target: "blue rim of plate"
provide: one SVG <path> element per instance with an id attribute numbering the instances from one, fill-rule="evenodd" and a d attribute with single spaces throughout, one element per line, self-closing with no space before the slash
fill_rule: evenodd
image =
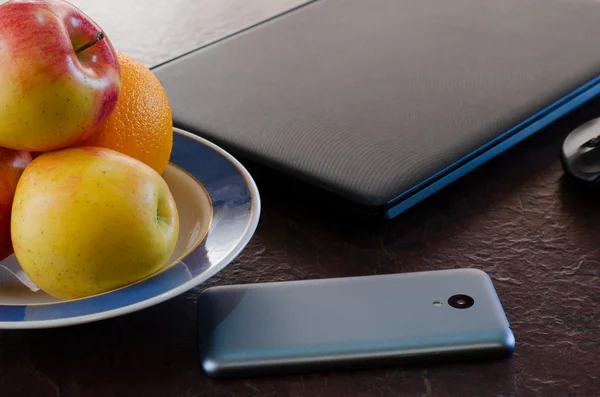
<path id="1" fill-rule="evenodd" d="M 258 189 L 250 174 L 234 157 L 216 145 L 198 136 L 174 127 L 173 146 L 170 162 L 186 171 L 198 180 L 209 194 L 213 210 L 210 227 L 201 243 L 179 262 L 160 273 L 125 288 L 83 299 L 45 304 L 25 305 L 0 305 L 0 329 L 51 328 L 85 323 L 118 316 L 140 310 L 168 300 L 201 284 L 226 267 L 246 246 L 255 232 L 260 217 L 261 205 Z"/>

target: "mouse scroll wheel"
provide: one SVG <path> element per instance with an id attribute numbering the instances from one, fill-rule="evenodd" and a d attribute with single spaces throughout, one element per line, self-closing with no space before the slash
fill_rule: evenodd
<path id="1" fill-rule="evenodd" d="M 590 147 L 594 147 L 599 145 L 600 143 L 600 135 L 589 140 L 586 144 L 586 146 Z"/>

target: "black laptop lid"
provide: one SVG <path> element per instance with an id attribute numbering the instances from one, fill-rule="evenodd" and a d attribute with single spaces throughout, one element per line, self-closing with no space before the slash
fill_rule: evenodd
<path id="1" fill-rule="evenodd" d="M 367 206 L 385 206 L 403 193 L 482 147 L 531 116 L 600 75 L 600 2 L 579 0 L 320 0 L 166 63 L 153 69 L 167 90 L 176 125 L 202 135 L 237 154 L 257 160 Z"/>

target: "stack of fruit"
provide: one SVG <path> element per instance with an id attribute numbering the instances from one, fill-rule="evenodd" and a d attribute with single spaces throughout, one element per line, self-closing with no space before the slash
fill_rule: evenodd
<path id="1" fill-rule="evenodd" d="M 175 248 L 179 230 L 179 216 L 169 187 L 162 177 L 171 153 L 173 135 L 171 112 L 164 90 L 150 70 L 131 57 L 116 52 L 109 39 L 99 26 L 80 10 L 64 0 L 12 0 L 0 5 L 0 259 L 15 254 L 23 269 L 42 290 L 60 299 L 80 298 L 112 290 L 133 283 L 158 271 L 166 265 Z"/>

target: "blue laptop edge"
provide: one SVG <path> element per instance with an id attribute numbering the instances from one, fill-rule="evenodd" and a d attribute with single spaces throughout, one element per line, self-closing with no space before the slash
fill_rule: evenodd
<path id="1" fill-rule="evenodd" d="M 389 203 L 390 208 L 385 211 L 385 218 L 392 219 L 444 188 L 476 168 L 548 126 L 569 113 L 588 102 L 600 94 L 600 75 L 592 80 L 497 137 L 483 146 L 410 189 L 404 192 Z"/>

